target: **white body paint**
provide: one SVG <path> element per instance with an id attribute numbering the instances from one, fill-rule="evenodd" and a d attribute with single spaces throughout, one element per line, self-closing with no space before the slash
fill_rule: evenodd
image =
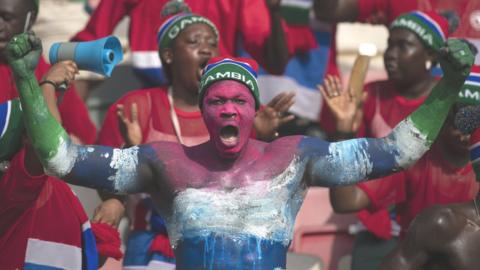
<path id="1" fill-rule="evenodd" d="M 197 189 L 189 188 L 179 193 L 174 200 L 172 216 L 166 218 L 169 237 L 173 248 L 182 238 L 205 237 L 212 235 L 225 235 L 232 238 L 243 237 L 254 237 L 260 240 L 264 240 L 280 242 L 285 246 L 289 244 L 292 238 L 294 221 L 305 195 L 306 188 L 301 186 L 301 175 L 298 169 L 299 165 L 297 159 L 294 159 L 284 172 L 272 179 L 267 179 L 263 181 L 257 181 L 253 184 L 248 186 L 231 190 L 217 190 Z"/>

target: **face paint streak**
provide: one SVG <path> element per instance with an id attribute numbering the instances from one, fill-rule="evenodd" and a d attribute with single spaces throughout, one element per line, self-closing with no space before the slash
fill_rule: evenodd
<path id="1" fill-rule="evenodd" d="M 124 192 L 131 189 L 135 187 L 135 181 L 137 178 L 137 174 L 136 172 L 138 164 L 138 148 L 137 146 L 125 149 L 114 149 L 112 154 L 112 158 L 109 166 L 115 170 L 115 175 L 109 176 L 109 180 L 115 181 L 115 190 L 120 192 Z"/>
<path id="2" fill-rule="evenodd" d="M 231 191 L 217 190 L 187 189 L 179 193 L 174 201 L 173 214 L 167 218 L 167 226 L 171 243 L 174 248 L 180 240 L 187 237 L 206 237 L 212 234 L 244 238 L 253 237 L 266 240 L 279 242 L 286 246 L 290 243 L 293 232 L 295 217 L 302 203 L 306 190 L 299 187 L 301 180 L 300 165 L 295 158 L 284 172 L 269 181 L 257 181 L 252 185 L 235 189 Z"/>
<path id="3" fill-rule="evenodd" d="M 78 148 L 68 140 L 60 136 L 58 145 L 56 153 L 48 160 L 47 159 L 47 164 L 45 169 L 47 174 L 55 176 L 59 178 L 66 176 L 72 169 L 74 165 L 78 155 Z"/>
<path id="4" fill-rule="evenodd" d="M 407 168 L 418 160 L 428 150 L 431 143 L 427 141 L 427 135 L 421 133 L 421 131 L 416 127 L 414 122 L 407 118 L 395 127 L 388 139 L 392 141 L 391 144 L 395 146 L 397 153 L 395 156 L 396 163 L 402 168 Z"/>

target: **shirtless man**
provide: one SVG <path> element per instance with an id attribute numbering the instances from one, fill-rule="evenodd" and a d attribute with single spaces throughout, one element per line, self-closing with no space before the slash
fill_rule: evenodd
<path id="1" fill-rule="evenodd" d="M 468 203 L 463 203 L 431 207 L 426 209 L 418 215 L 411 225 L 404 239 L 388 257 L 382 262 L 381 269 L 386 269 L 390 270 L 395 269 L 409 270 L 420 269 L 443 269 L 472 270 L 477 269 L 480 264 L 480 258 L 477 253 L 480 249 L 480 215 L 478 207 L 480 203 L 480 192 L 475 199 Z M 471 135 L 471 162 L 479 182 L 480 178 L 480 129 L 478 129 Z M 479 119 L 472 119 L 471 122 L 474 122 Z"/>
<path id="2" fill-rule="evenodd" d="M 379 139 L 360 139 L 331 143 L 315 138 L 300 136 L 285 137 L 266 143 L 249 138 L 256 110 L 260 106 L 255 72 L 247 61 L 213 59 L 204 71 L 200 86 L 199 104 L 211 138 L 205 143 L 191 147 L 169 142 L 159 142 L 123 149 L 100 146 L 85 146 L 73 144 L 62 128 L 49 113 L 32 72 L 41 49 L 40 42 L 31 32 L 14 37 L 7 46 L 9 63 L 13 68 L 25 115 L 26 126 L 33 145 L 46 170 L 74 184 L 120 193 L 149 192 L 155 204 L 166 219 L 168 232 L 177 260 L 177 269 L 285 269 L 287 249 L 292 238 L 294 222 L 308 186 L 326 186 L 349 185 L 371 178 L 376 178 L 403 169 L 418 160 L 434 141 L 473 63 L 473 56 L 467 46 L 460 40 L 448 40 L 440 61 L 445 73 L 423 105 L 398 125 L 389 136 Z"/>

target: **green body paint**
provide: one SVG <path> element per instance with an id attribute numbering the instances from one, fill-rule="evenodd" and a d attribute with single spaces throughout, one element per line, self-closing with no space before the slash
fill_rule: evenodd
<path id="1" fill-rule="evenodd" d="M 61 140 L 69 142 L 69 136 L 49 111 L 41 90 L 35 77 L 32 71 L 30 76 L 26 77 L 16 78 L 16 83 L 20 96 L 24 113 L 24 117 L 25 125 L 33 147 L 43 165 L 48 168 L 47 163 L 58 153 Z"/>
<path id="2" fill-rule="evenodd" d="M 426 136 L 426 142 L 429 147 L 433 143 L 439 133 L 448 114 L 452 106 L 456 101 L 459 91 L 461 90 L 462 84 L 458 84 L 452 83 L 445 79 L 441 79 L 433 89 L 431 93 L 422 105 L 408 117 L 415 126 L 422 134 Z"/>

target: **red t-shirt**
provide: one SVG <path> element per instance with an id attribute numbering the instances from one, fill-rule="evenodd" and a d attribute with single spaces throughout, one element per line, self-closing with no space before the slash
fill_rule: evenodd
<path id="1" fill-rule="evenodd" d="M 0 180 L 0 264 L 2 269 L 23 269 L 24 263 L 32 260 L 32 256 L 26 254 L 28 242 L 30 255 L 34 255 L 39 252 L 38 247 L 44 247 L 43 256 L 58 256 L 57 261 L 63 261 L 69 265 L 82 265 L 82 252 L 75 252 L 82 247 L 82 227 L 88 220 L 77 198 L 65 182 L 46 175 L 33 176 L 29 175 L 24 165 L 25 147 L 11 160 L 10 167 Z M 62 257 L 57 254 L 49 254 L 48 247 L 57 246 L 62 243 L 65 250 L 62 254 L 69 254 L 69 257 Z"/>
<path id="2" fill-rule="evenodd" d="M 104 145 L 116 147 L 121 147 L 125 143 L 121 135 L 119 128 L 119 121 L 116 112 L 116 104 L 124 104 L 127 116 L 130 117 L 130 108 L 133 103 L 137 103 L 138 113 L 138 117 L 143 137 L 142 143 L 147 143 L 155 141 L 174 141 L 178 142 L 171 117 L 170 106 L 167 95 L 167 88 L 150 88 L 139 90 L 131 91 L 121 98 L 109 108 L 98 138 L 98 143 Z M 206 141 L 210 138 L 200 111 L 188 112 L 175 108 L 175 112 L 178 118 L 182 139 L 186 145 L 195 145 Z"/>
<path id="3" fill-rule="evenodd" d="M 85 144 L 91 144 L 95 142 L 96 136 L 96 128 L 95 126 L 89 117 L 87 109 L 83 101 L 78 95 L 73 86 L 70 86 L 64 94 L 62 101 L 58 107 L 62 120 L 62 124 L 68 133 L 76 136 Z M 13 75 L 8 64 L 0 62 L 0 89 L 0 103 L 18 97 L 18 93 Z M 42 76 L 46 74 L 50 67 L 43 58 L 41 58 L 35 71 L 35 75 L 40 82 Z"/>
<path id="4" fill-rule="evenodd" d="M 358 132 L 357 137 L 374 137 L 376 138 L 388 135 L 393 128 L 401 121 L 418 108 L 425 100 L 426 96 L 415 99 L 408 99 L 398 94 L 393 85 L 393 84 L 388 81 L 377 81 L 365 85 L 365 91 L 368 91 L 368 97 L 363 106 L 363 119 Z"/>

